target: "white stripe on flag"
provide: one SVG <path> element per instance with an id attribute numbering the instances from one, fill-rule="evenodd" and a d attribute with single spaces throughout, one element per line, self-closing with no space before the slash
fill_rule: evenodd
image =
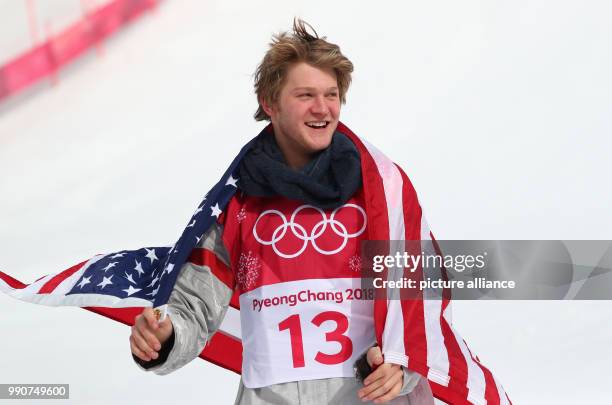
<path id="1" fill-rule="evenodd" d="M 220 331 L 226 334 L 229 334 L 237 339 L 241 340 L 241 330 L 240 315 L 240 311 L 230 306 L 227 311 L 225 316 L 219 328 Z"/>
<path id="2" fill-rule="evenodd" d="M 49 295 L 64 295 L 68 293 L 74 286 L 84 273 L 90 266 L 98 261 L 106 255 L 97 255 L 90 259 L 77 271 L 60 283 Z"/>
<path id="3" fill-rule="evenodd" d="M 486 384 L 484 373 L 472 358 L 469 350 L 464 340 L 459 337 L 455 330 L 451 327 L 455 339 L 461 350 L 463 356 L 467 364 L 468 378 L 467 377 L 468 399 L 476 405 L 486 404 L 485 396 Z"/>
<path id="4" fill-rule="evenodd" d="M 130 307 L 151 307 L 153 303 L 148 300 L 134 297 L 120 298 L 115 296 L 100 294 L 77 294 L 65 295 L 79 279 L 88 266 L 99 260 L 105 255 L 98 255 L 91 259 L 80 269 L 60 283 L 57 288 L 50 293 L 38 294 L 41 288 L 48 282 L 58 274 L 51 274 L 21 289 L 16 289 L 11 287 L 2 280 L 0 280 L 0 289 L 14 298 L 27 302 L 51 306 L 73 306 L 86 307 L 90 306 L 115 308 Z"/>
<path id="5" fill-rule="evenodd" d="M 15 298 L 20 299 L 27 300 L 26 298 L 35 294 L 39 291 L 42 286 L 55 276 L 55 274 L 50 274 L 21 289 L 15 289 L 7 285 L 8 290 L 5 290 L 8 294 Z"/>
<path id="6" fill-rule="evenodd" d="M 441 328 L 440 314 L 441 310 L 442 300 L 438 299 L 424 299 L 424 306 L 425 325 L 427 348 L 427 364 L 429 369 L 427 378 L 441 385 L 448 386 L 450 379 L 448 373 L 450 368 L 448 356 Z"/>
<path id="7" fill-rule="evenodd" d="M 375 161 L 379 173 L 382 179 L 388 213 L 389 227 L 390 250 L 389 255 L 394 256 L 398 252 L 403 253 L 405 249 L 405 243 L 393 243 L 393 241 L 405 241 L 405 228 L 403 206 L 403 179 L 396 165 L 376 148 L 364 140 L 364 144 Z M 404 323 L 402 307 L 398 289 L 387 289 L 387 312 L 382 340 L 383 340 L 385 358 L 391 362 L 407 366 L 408 362 L 407 353 L 404 340 Z M 392 267 L 388 272 L 387 280 L 401 280 L 403 273 L 403 268 Z"/>
<path id="8" fill-rule="evenodd" d="M 448 374 L 450 369 L 448 354 L 444 341 L 441 325 L 442 300 L 437 297 L 428 298 L 424 295 L 424 314 L 427 351 L 428 379 L 438 383 L 444 386 L 448 386 L 450 378 Z M 425 218 L 424 212 L 422 209 L 421 222 L 421 231 L 420 236 L 422 243 L 422 251 L 426 254 L 436 254 L 435 250 L 433 246 L 429 226 Z M 440 277 L 441 271 L 434 275 Z"/>
<path id="9" fill-rule="evenodd" d="M 500 405 L 510 405 L 510 402 L 509 402 L 507 397 L 505 391 L 498 380 L 497 380 L 494 375 L 493 378 L 495 382 L 497 391 L 500 398 Z"/>

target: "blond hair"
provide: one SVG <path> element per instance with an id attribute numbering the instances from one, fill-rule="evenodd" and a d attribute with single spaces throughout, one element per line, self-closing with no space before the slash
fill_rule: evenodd
<path id="1" fill-rule="evenodd" d="M 273 36 L 270 46 L 254 75 L 254 86 L 259 105 L 254 117 L 256 121 L 270 120 L 270 116 L 262 108 L 262 100 L 269 104 L 275 103 L 285 82 L 288 68 L 295 63 L 304 62 L 316 68 L 333 70 L 336 75 L 340 99 L 343 105 L 346 101 L 346 94 L 350 85 L 353 68 L 352 62 L 342 54 L 338 46 L 327 41 L 325 36 L 320 38 L 312 26 L 301 19 L 295 18 L 293 25 L 293 34 L 283 32 Z M 309 27 L 313 34 L 308 31 Z"/>

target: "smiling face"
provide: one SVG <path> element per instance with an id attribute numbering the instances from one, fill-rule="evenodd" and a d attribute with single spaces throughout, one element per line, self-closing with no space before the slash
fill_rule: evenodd
<path id="1" fill-rule="evenodd" d="M 293 65 L 287 70 L 285 83 L 281 90 L 277 101 L 270 105 L 262 101 L 262 108 L 270 116 L 274 131 L 276 140 L 289 166 L 298 169 L 308 163 L 314 154 L 328 147 L 338 123 L 341 103 L 336 76 L 332 70 L 322 70 L 302 62 Z"/>

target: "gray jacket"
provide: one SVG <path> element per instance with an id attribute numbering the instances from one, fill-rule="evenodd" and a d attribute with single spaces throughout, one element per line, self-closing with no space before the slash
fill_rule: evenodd
<path id="1" fill-rule="evenodd" d="M 182 268 L 168 303 L 168 312 L 172 321 L 175 337 L 174 344 L 165 361 L 161 364 L 151 367 L 139 365 L 141 369 L 160 375 L 168 374 L 180 368 L 198 356 L 220 325 L 228 308 L 233 291 L 217 278 L 206 264 L 202 266 L 186 263 Z M 364 403 L 358 398 L 357 391 L 364 386 L 355 378 L 336 377 L 330 378 L 282 383 L 260 388 L 246 388 L 241 379 L 235 405 L 292 404 L 306 405 L 323 404 L 355 405 Z M 400 396 L 389 403 L 394 404 L 434 404 L 433 397 L 427 381 L 415 373 L 404 369 L 404 382 Z M 222 227 L 216 223 L 202 239 L 198 247 L 210 250 L 229 267 L 229 256 L 222 240 Z"/>

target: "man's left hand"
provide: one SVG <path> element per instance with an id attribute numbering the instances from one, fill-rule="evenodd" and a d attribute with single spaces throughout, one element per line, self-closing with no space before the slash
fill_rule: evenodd
<path id="1" fill-rule="evenodd" d="M 358 391 L 359 398 L 363 401 L 371 400 L 375 403 L 384 403 L 397 397 L 403 385 L 403 371 L 401 366 L 396 364 L 384 363 L 383 355 L 379 347 L 376 346 L 369 349 L 367 353 L 367 361 L 374 370 L 364 381 L 364 388 Z"/>

